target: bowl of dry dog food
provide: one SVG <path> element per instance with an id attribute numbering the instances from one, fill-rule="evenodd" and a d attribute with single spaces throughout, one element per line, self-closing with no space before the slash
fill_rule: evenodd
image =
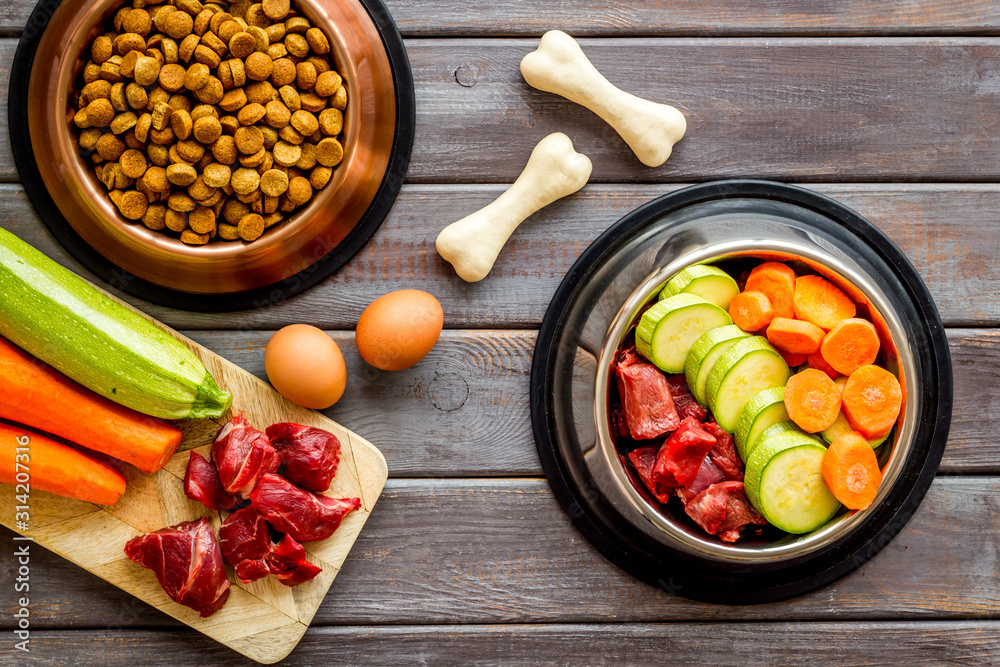
<path id="1" fill-rule="evenodd" d="M 17 163 L 30 198 L 54 235 L 84 265 L 122 290 L 165 305 L 199 309 L 234 309 L 280 301 L 320 281 L 348 260 L 377 229 L 398 192 L 409 157 L 413 127 L 412 81 L 401 41 L 385 9 L 377 1 L 325 3 L 308 0 L 276 0 L 203 3 L 199 0 L 135 1 L 99 0 L 85 3 L 40 3 L 28 24 L 17 55 L 11 86 L 11 131 Z"/>

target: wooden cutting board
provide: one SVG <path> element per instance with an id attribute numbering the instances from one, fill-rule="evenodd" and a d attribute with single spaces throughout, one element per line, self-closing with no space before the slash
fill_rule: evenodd
<path id="1" fill-rule="evenodd" d="M 347 515 L 338 530 L 327 540 L 304 544 L 309 560 L 323 569 L 315 579 L 290 589 L 269 576 L 250 584 L 241 584 L 227 565 L 232 592 L 225 606 L 210 618 L 201 618 L 197 612 L 172 601 L 160 587 L 153 572 L 128 559 L 123 552 L 126 541 L 140 534 L 207 515 L 218 531 L 223 516 L 184 496 L 183 479 L 192 448 L 210 459 L 211 444 L 226 419 L 176 422 L 185 435 L 177 453 L 159 473 L 147 474 L 125 464 L 120 465 L 127 478 L 127 491 L 114 506 L 100 506 L 33 490 L 30 495 L 30 523 L 27 531 L 18 531 L 13 524 L 13 513 L 3 513 L 0 523 L 214 639 L 256 661 L 268 664 L 277 662 L 293 650 L 305 632 L 382 492 L 388 473 L 384 457 L 372 444 L 321 414 L 292 404 L 261 380 L 173 330 L 156 323 L 194 351 L 221 387 L 233 394 L 233 411 L 242 411 L 250 423 L 261 431 L 273 423 L 288 421 L 324 429 L 338 435 L 342 448 L 340 463 L 328 495 L 361 498 L 361 508 Z M 3 507 L 15 507 L 15 486 L 0 483 L 0 501 Z"/>

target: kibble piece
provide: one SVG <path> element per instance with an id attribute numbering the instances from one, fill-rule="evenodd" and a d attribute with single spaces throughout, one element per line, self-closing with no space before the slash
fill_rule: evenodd
<path id="1" fill-rule="evenodd" d="M 198 207 L 188 215 L 188 224 L 191 230 L 199 234 L 212 234 L 216 229 L 216 218 L 214 213 L 210 208 L 202 207 Z"/>
<path id="2" fill-rule="evenodd" d="M 243 217 L 251 212 L 250 207 L 243 203 L 235 199 L 228 199 L 223 208 L 223 216 L 228 223 L 236 226 Z"/>
<path id="3" fill-rule="evenodd" d="M 134 112 L 128 111 L 117 116 L 112 120 L 109 127 L 114 134 L 122 134 L 135 127 L 138 117 Z"/>
<path id="4" fill-rule="evenodd" d="M 290 4 L 289 0 L 263 0 L 261 4 L 262 8 L 264 14 L 273 21 L 280 21 L 286 17 L 290 9 Z"/>
<path id="5" fill-rule="evenodd" d="M 259 3 L 250 5 L 246 12 L 246 21 L 248 25 L 260 27 L 264 27 L 270 24 L 269 18 L 265 13 L 261 4 Z"/>
<path id="6" fill-rule="evenodd" d="M 91 151 L 96 149 L 97 143 L 102 134 L 101 130 L 97 128 L 90 128 L 82 131 L 79 136 L 79 146 L 85 150 Z"/>
<path id="7" fill-rule="evenodd" d="M 219 66 L 221 60 L 219 56 L 216 52 L 205 45 L 199 44 L 194 51 L 194 59 L 198 62 L 206 65 L 213 69 Z"/>
<path id="8" fill-rule="evenodd" d="M 115 111 L 122 112 L 128 110 L 128 103 L 125 94 L 125 82 L 121 82 L 113 85 L 108 99 L 111 103 Z"/>
<path id="9" fill-rule="evenodd" d="M 145 143 L 147 141 L 152 124 L 152 115 L 149 113 L 144 113 L 139 118 L 134 129 L 134 135 L 138 141 Z"/>
<path id="10" fill-rule="evenodd" d="M 178 47 L 178 57 L 185 62 L 189 62 L 195 54 L 201 42 L 201 38 L 197 35 L 192 33 L 183 39 Z"/>
<path id="11" fill-rule="evenodd" d="M 185 110 L 181 109 L 173 112 L 170 119 L 170 124 L 176 137 L 181 140 L 185 140 L 192 134 L 193 124 L 190 114 Z"/>
<path id="12" fill-rule="evenodd" d="M 133 50 L 128 52 L 123 58 L 119 67 L 122 75 L 126 78 L 134 78 L 134 71 L 135 65 L 138 59 L 146 56 L 142 52 Z"/>
<path id="13" fill-rule="evenodd" d="M 95 64 L 100 65 L 109 59 L 113 54 L 113 41 L 107 36 L 103 35 L 97 37 L 91 45 L 91 59 Z"/>
<path id="14" fill-rule="evenodd" d="M 281 59 L 285 59 L 288 55 L 287 50 L 283 43 L 270 44 L 264 52 L 264 53 L 274 61 Z"/>
<path id="15" fill-rule="evenodd" d="M 225 134 L 232 136 L 240 126 L 238 119 L 232 115 L 227 115 L 220 118 L 220 123 Z"/>
<path id="16" fill-rule="evenodd" d="M 219 238 L 225 241 L 234 241 L 240 238 L 237 226 L 229 224 L 223 223 L 218 225 Z"/>
<path id="17" fill-rule="evenodd" d="M 317 73 L 315 68 L 310 62 L 301 62 L 296 65 L 297 76 L 296 77 L 296 84 L 300 90 L 309 90 L 313 88 L 317 81 Z"/>
<path id="18" fill-rule="evenodd" d="M 238 193 L 234 194 L 240 201 L 249 204 L 251 204 L 259 199 L 263 196 L 262 192 L 258 188 L 246 195 Z M 256 173 L 256 170 L 252 170 Z"/>
<path id="19" fill-rule="evenodd" d="M 319 56 L 311 56 L 304 61 L 312 64 L 316 70 L 318 75 L 332 70 L 329 60 Z"/>
<path id="20" fill-rule="evenodd" d="M 312 187 L 308 179 L 298 176 L 289 181 L 288 189 L 286 195 L 289 201 L 297 205 L 305 204 L 312 196 Z"/>
<path id="21" fill-rule="evenodd" d="M 300 110 L 293 113 L 290 120 L 290 125 L 303 135 L 307 136 L 311 135 L 319 129 L 319 124 L 317 118 L 312 114 L 304 110 Z"/>
<path id="22" fill-rule="evenodd" d="M 165 228 L 166 224 L 165 219 L 168 208 L 162 204 L 153 204 L 148 206 L 146 211 L 141 220 L 146 227 L 154 231 L 159 231 Z"/>
<path id="23" fill-rule="evenodd" d="M 115 38 L 114 43 L 114 49 L 119 56 L 123 57 L 130 51 L 137 50 L 135 51 L 144 52 L 146 48 L 146 44 L 145 40 L 141 35 L 134 33 L 124 33 Z"/>
<path id="24" fill-rule="evenodd" d="M 185 88 L 192 91 L 196 91 L 206 84 L 211 72 L 208 66 L 203 63 L 197 63 L 190 66 L 187 70 L 185 74 L 183 83 Z"/>
<path id="25" fill-rule="evenodd" d="M 196 208 L 197 204 L 190 196 L 184 193 L 176 192 L 172 192 L 167 199 L 167 206 L 173 210 L 186 213 L 192 211 Z"/>
<path id="26" fill-rule="evenodd" d="M 240 127 L 236 132 L 234 136 L 236 142 L 236 146 L 240 153 L 247 155 L 251 155 L 256 153 L 263 148 L 263 137 L 259 129 L 255 127 Z"/>
<path id="27" fill-rule="evenodd" d="M 215 14 L 213 10 L 208 8 L 204 8 L 195 16 L 193 29 L 196 35 L 204 36 L 209 31 L 211 19 Z"/>
<path id="28" fill-rule="evenodd" d="M 235 162 L 238 156 L 238 151 L 236 147 L 235 140 L 232 136 L 226 135 L 222 135 L 212 146 L 212 154 L 218 162 L 225 165 L 229 165 Z"/>
<path id="29" fill-rule="evenodd" d="M 325 97 L 329 97 L 335 95 L 342 83 L 342 78 L 337 72 L 329 71 L 318 75 L 315 83 L 314 90 L 316 94 Z"/>
<path id="30" fill-rule="evenodd" d="M 214 142 L 221 136 L 222 130 L 222 126 L 218 119 L 211 116 L 202 116 L 193 122 L 193 135 L 196 140 L 206 145 Z"/>
<path id="31" fill-rule="evenodd" d="M 128 105 L 131 109 L 144 109 L 148 101 L 148 96 L 146 91 L 142 86 L 135 83 L 129 83 L 125 90 L 125 94 Z"/>
<path id="32" fill-rule="evenodd" d="M 277 142 L 278 142 L 279 138 L 278 134 L 275 129 L 267 126 L 258 126 L 262 134 L 264 141 L 264 148 L 270 151 Z"/>
<path id="33" fill-rule="evenodd" d="M 165 102 L 158 102 L 152 110 L 152 129 L 158 131 L 163 130 L 169 126 L 170 122 L 170 117 L 174 110 Z"/>
<path id="34" fill-rule="evenodd" d="M 98 99 L 109 99 L 112 86 L 111 82 L 100 79 L 85 85 L 81 91 L 81 95 L 84 102 L 88 103 Z"/>
<path id="35" fill-rule="evenodd" d="M 284 25 L 287 34 L 303 34 L 311 27 L 312 27 L 308 20 L 300 16 L 292 17 L 286 20 Z"/>
<path id="36" fill-rule="evenodd" d="M 86 109 L 86 118 L 89 123 L 89 126 L 102 128 L 110 125 L 115 116 L 115 111 L 109 99 L 100 98 L 89 103 Z"/>
<path id="37" fill-rule="evenodd" d="M 208 104 L 218 104 L 222 99 L 225 93 L 222 85 L 218 78 L 211 76 L 202 88 L 195 92 L 195 95 L 199 101 Z"/>
<path id="38" fill-rule="evenodd" d="M 247 195 L 258 189 L 260 181 L 260 175 L 254 170 L 250 168 L 240 168 L 233 172 L 230 180 L 230 184 L 236 193 L 242 195 Z"/>
<path id="39" fill-rule="evenodd" d="M 153 144 L 157 144 L 163 146 L 167 146 L 175 141 L 175 137 L 172 128 L 168 127 L 161 130 L 152 129 L 149 134 L 149 139 Z"/>
<path id="40" fill-rule="evenodd" d="M 291 84 L 295 81 L 297 74 L 296 66 L 289 58 L 279 58 L 273 60 L 272 71 L 270 81 L 273 85 L 279 87 Z"/>
<path id="41" fill-rule="evenodd" d="M 257 153 L 250 155 L 242 155 L 238 158 L 243 167 L 255 168 L 263 164 L 267 154 L 266 149 L 262 147 Z"/>
<path id="42" fill-rule="evenodd" d="M 273 197 L 277 197 L 285 193 L 288 188 L 289 182 L 287 174 L 282 171 L 275 169 L 266 170 L 261 176 L 260 181 L 260 188 L 264 194 Z"/>
<path id="43" fill-rule="evenodd" d="M 178 153 L 182 159 L 192 164 L 197 163 L 204 155 L 206 151 L 205 147 L 196 141 L 191 139 L 179 141 L 176 146 Z"/>
<path id="44" fill-rule="evenodd" d="M 228 112 L 232 112 L 241 108 L 247 104 L 247 97 L 243 88 L 235 88 L 225 93 L 219 103 L 219 107 Z"/>
<path id="45" fill-rule="evenodd" d="M 204 202 L 214 196 L 218 192 L 218 188 L 208 186 L 204 181 L 203 176 L 198 176 L 192 184 L 187 187 L 187 194 L 197 201 L 202 202 L 202 206 L 205 206 Z"/>
<path id="46" fill-rule="evenodd" d="M 118 203 L 118 207 L 123 216 L 130 220 L 139 220 L 146 213 L 148 205 L 146 197 L 141 193 L 135 190 L 129 190 L 123 194 Z"/>
<path id="47" fill-rule="evenodd" d="M 246 87 L 246 93 L 248 102 L 252 103 L 265 104 L 274 98 L 274 89 L 270 82 L 266 81 L 256 81 L 249 83 Z"/>
<path id="48" fill-rule="evenodd" d="M 302 155 L 295 165 L 295 168 L 305 171 L 312 169 L 316 165 L 317 161 L 316 157 L 317 153 L 317 149 L 316 144 L 308 143 L 303 143 L 300 147 L 302 151 Z"/>
<path id="49" fill-rule="evenodd" d="M 176 11 L 169 14 L 165 20 L 164 31 L 172 38 L 176 40 L 180 40 L 193 33 L 194 23 L 194 19 L 188 14 L 182 11 Z"/>
<path id="50" fill-rule="evenodd" d="M 265 228 L 264 220 L 261 215 L 254 213 L 250 213 L 242 217 L 238 224 L 238 233 L 243 240 L 249 242 L 256 240 L 261 236 Z"/>
<path id="51" fill-rule="evenodd" d="M 165 224 L 166 228 L 174 232 L 182 232 L 188 228 L 187 213 L 173 209 L 172 207 L 168 207 L 168 209 L 165 213 Z"/>
<path id="52" fill-rule="evenodd" d="M 164 167 L 169 164 L 168 151 L 165 146 L 156 144 L 154 144 L 147 147 L 147 155 L 153 164 L 160 167 Z"/>
<path id="53" fill-rule="evenodd" d="M 121 81 L 122 77 L 119 64 L 113 62 L 109 59 L 100 66 L 100 77 L 112 83 L 116 83 Z"/>
<path id="54" fill-rule="evenodd" d="M 236 33 L 229 41 L 228 45 L 229 53 L 233 56 L 237 58 L 245 59 L 256 50 L 257 42 L 253 35 L 242 31 Z"/>
<path id="55" fill-rule="evenodd" d="M 265 117 L 267 124 L 274 128 L 282 128 L 289 124 L 291 113 L 287 106 L 283 102 L 276 100 L 272 100 L 265 105 Z"/>
<path id="56" fill-rule="evenodd" d="M 301 145 L 304 141 L 303 135 L 301 134 L 290 125 L 280 129 L 279 135 L 283 141 L 296 146 Z"/>
<path id="57" fill-rule="evenodd" d="M 140 178 L 145 173 L 147 166 L 147 162 L 145 156 L 141 151 L 135 149 L 131 149 L 125 151 L 120 157 L 119 162 L 125 175 L 134 179 Z"/>
<path id="58" fill-rule="evenodd" d="M 300 95 L 301 106 L 303 110 L 313 113 L 318 113 L 327 107 L 327 98 L 322 97 L 312 92 L 305 92 Z"/>
<path id="59" fill-rule="evenodd" d="M 200 0 L 176 0 L 176 5 L 178 9 L 187 13 L 193 17 L 202 11 L 203 6 Z"/>
<path id="60" fill-rule="evenodd" d="M 178 164 L 172 164 L 166 168 L 166 175 L 168 180 L 173 184 L 182 187 L 190 186 L 197 178 L 197 173 L 193 166 L 186 164 L 180 163 Z"/>
<path id="61" fill-rule="evenodd" d="M 187 245 L 204 245 L 208 243 L 211 238 L 209 234 L 199 234 L 189 229 L 181 232 L 180 236 L 180 240 Z"/>
<path id="62" fill-rule="evenodd" d="M 320 141 L 317 145 L 316 161 L 323 166 L 332 167 L 340 163 L 343 158 L 343 148 L 339 141 L 332 137 L 328 137 Z"/>
<path id="63" fill-rule="evenodd" d="M 312 27 L 306 31 L 305 35 L 308 45 L 312 52 L 320 55 L 324 55 L 330 52 L 330 44 L 322 30 L 316 27 Z"/>
<path id="64" fill-rule="evenodd" d="M 191 111 L 192 120 L 196 122 L 199 118 L 210 116 L 218 119 L 219 115 L 218 111 L 214 105 L 201 104 L 194 107 Z"/>
<path id="65" fill-rule="evenodd" d="M 229 184 L 231 176 L 231 171 L 229 167 L 223 164 L 217 163 L 212 163 L 205 167 L 202 176 L 204 183 L 210 187 L 221 188 Z"/>
<path id="66" fill-rule="evenodd" d="M 228 46 L 218 36 L 211 32 L 206 32 L 201 38 L 201 43 L 216 53 L 220 59 L 228 54 Z"/>
<path id="67" fill-rule="evenodd" d="M 140 141 L 135 137 L 134 129 L 133 127 L 133 131 L 124 133 L 123 136 L 127 146 L 131 149 L 141 150 L 145 150 L 145 143 Z"/>
<path id="68" fill-rule="evenodd" d="M 280 88 L 278 92 L 283 102 L 292 113 L 299 111 L 301 108 L 301 102 L 299 93 L 292 85 L 285 85 Z"/>
<path id="69" fill-rule="evenodd" d="M 240 123 L 245 126 L 253 125 L 264 117 L 266 112 L 265 107 L 258 103 L 253 103 L 245 106 L 239 110 L 237 117 Z"/>
<path id="70" fill-rule="evenodd" d="M 243 87 L 246 83 L 246 76 L 245 65 L 243 61 L 239 59 L 233 59 L 228 61 L 234 87 Z"/>
<path id="71" fill-rule="evenodd" d="M 83 74 L 83 80 L 85 84 L 90 83 L 101 78 L 101 65 L 89 61 L 84 67 Z"/>
<path id="72" fill-rule="evenodd" d="M 273 67 L 273 61 L 265 53 L 255 52 L 249 55 L 245 61 L 246 77 L 255 81 L 265 81 L 270 77 Z"/>
<path id="73" fill-rule="evenodd" d="M 167 176 L 167 171 L 163 167 L 157 166 L 152 166 L 147 169 L 142 178 L 143 183 L 150 191 L 158 193 L 166 193 L 170 191 L 170 182 Z"/>
<path id="74" fill-rule="evenodd" d="M 148 12 L 142 9 L 130 9 L 123 17 L 121 29 L 130 33 L 136 33 L 146 37 L 152 27 L 152 21 Z"/>
<path id="75" fill-rule="evenodd" d="M 148 92 L 148 97 L 149 101 L 147 105 L 147 110 L 152 112 L 157 104 L 162 103 L 166 104 L 169 100 L 171 94 L 158 86 Z"/>
<path id="76" fill-rule="evenodd" d="M 232 14 L 226 11 L 220 11 L 214 15 L 210 21 L 209 28 L 212 32 L 218 34 L 221 26 L 228 21 L 233 20 Z"/>
<path id="77" fill-rule="evenodd" d="M 330 167 L 318 166 L 313 169 L 310 175 L 310 182 L 313 188 L 317 190 L 324 188 L 331 178 L 332 170 Z"/>
<path id="78" fill-rule="evenodd" d="M 167 64 L 160 68 L 158 75 L 158 80 L 161 87 L 165 90 L 171 92 L 177 92 L 183 88 L 186 71 L 180 64 Z"/>
<path id="79" fill-rule="evenodd" d="M 272 152 L 275 163 L 285 167 L 290 167 L 295 165 L 301 157 L 302 151 L 299 146 L 282 141 L 280 141 L 273 147 Z"/>
<path id="80" fill-rule="evenodd" d="M 86 129 L 92 126 L 88 117 L 86 108 L 81 108 L 74 116 L 74 122 L 77 127 L 81 129 Z"/>
<path id="81" fill-rule="evenodd" d="M 270 40 L 265 30 L 259 27 L 253 26 L 248 26 L 245 31 L 255 38 L 255 51 L 267 52 L 266 51 L 270 45 Z"/>
<path id="82" fill-rule="evenodd" d="M 322 110 L 319 116 L 319 127 L 323 134 L 329 136 L 337 136 L 343 130 L 343 114 L 340 110 L 333 108 Z"/>
<path id="83" fill-rule="evenodd" d="M 283 42 L 289 54 L 299 58 L 304 58 L 308 56 L 309 50 L 308 42 L 304 36 L 296 33 L 287 34 Z"/>
<path id="84" fill-rule="evenodd" d="M 160 49 L 164 58 L 164 64 L 177 64 L 180 59 L 180 50 L 178 44 L 173 40 L 169 38 L 163 38 Z"/>

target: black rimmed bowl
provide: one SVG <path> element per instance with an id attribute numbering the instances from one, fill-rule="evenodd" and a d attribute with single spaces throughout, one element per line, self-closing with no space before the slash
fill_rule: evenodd
<path id="1" fill-rule="evenodd" d="M 686 188 L 650 202 L 622 218 L 585 251 L 559 287 L 539 332 L 531 378 L 531 412 L 537 448 L 554 492 L 578 528 L 609 559 L 638 578 L 691 599 L 736 604 L 775 601 L 812 591 L 854 570 L 886 546 L 917 509 L 936 472 L 947 439 L 953 398 L 950 356 L 941 319 L 925 285 L 900 250 L 871 223 L 838 202 L 801 188 L 763 181 L 725 181 Z M 688 264 L 705 261 L 737 261 L 745 257 L 785 259 L 800 262 L 846 288 L 867 307 L 888 349 L 881 361 L 900 376 L 905 395 L 905 407 L 891 440 L 878 451 L 885 476 L 875 503 L 866 512 L 843 512 L 821 529 L 802 536 L 769 533 L 731 546 L 701 532 L 679 511 L 654 506 L 635 489 L 621 465 L 607 426 L 607 394 L 611 362 L 636 313 L 673 274 Z"/>

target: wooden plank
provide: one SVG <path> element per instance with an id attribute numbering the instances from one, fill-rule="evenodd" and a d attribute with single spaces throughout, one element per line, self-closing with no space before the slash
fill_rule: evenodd
<path id="1" fill-rule="evenodd" d="M 654 3 L 623 3 L 612 0 L 552 0 L 546 3 L 544 13 L 528 3 L 496 3 L 476 1 L 385 0 L 387 5 L 404 36 L 469 36 L 536 35 L 555 27 L 580 35 L 668 35 L 905 34 L 960 34 L 997 31 L 1000 27 L 1000 9 L 991 0 L 953 0 L 946 2 L 927 0 L 890 0 L 874 3 L 869 0 L 815 0 L 804 5 L 794 0 L 732 0 L 722 3 L 705 0 L 666 0 Z M 31 0 L 9 0 L 0 19 L 0 34 L 19 34 L 36 2 Z"/>
<path id="2" fill-rule="evenodd" d="M 411 665 L 416 664 L 525 664 L 662 665 L 665 654 L 678 664 L 726 665 L 735 663 L 797 665 L 835 664 L 846 667 L 876 664 L 977 664 L 1000 649 L 998 621 L 736 623 L 602 624 L 391 626 L 311 627 L 288 660 L 295 664 L 328 663 L 332 646 L 337 664 Z M 105 666 L 160 665 L 171 667 L 184 659 L 221 666 L 248 664 L 241 658 L 217 643 L 191 633 L 167 630 L 46 630 L 33 633 L 33 650 L 52 663 L 70 662 L 81 654 Z"/>
<path id="3" fill-rule="evenodd" d="M 446 331 L 428 357 L 415 367 L 396 373 L 379 372 L 364 363 L 357 352 L 351 332 L 329 332 L 344 353 L 350 382 L 343 399 L 324 414 L 378 444 L 386 457 L 392 477 L 449 477 L 542 475 L 529 420 L 529 376 L 536 333 L 529 331 L 451 331 Z M 955 401 L 951 435 L 941 468 L 944 473 L 1000 474 L 1000 451 L 993 445 L 1000 428 L 1000 331 L 957 329 L 948 331 L 954 367 Z M 264 350 L 271 332 L 192 332 L 194 339 L 259 377 L 266 378 L 263 364 Z"/>
<path id="4" fill-rule="evenodd" d="M 720 606 L 691 602 L 638 582 L 605 560 L 573 527 L 552 496 L 546 480 L 392 480 L 312 624 L 317 625 L 568 622 L 630 622 L 768 620 L 990 618 L 1000 602 L 1000 588 L 996 584 L 996 545 L 1000 535 L 996 507 L 1000 477 L 939 477 L 911 522 L 881 553 L 850 576 L 819 591 L 786 602 L 751 606 Z M 36 546 L 31 551 L 31 627 L 160 627 L 174 622 L 154 610 Z M 11 627 L 14 599 L 6 595 L 0 602 L 0 625 Z M 0 568 L 13 568 L 13 549 L 0 550 Z M 10 532 L 0 532 L 8 545 Z"/>
<path id="5" fill-rule="evenodd" d="M 181 312 L 129 300 L 177 329 L 269 330 L 302 320 L 328 329 L 352 329 L 365 306 L 386 291 L 407 288 L 423 289 L 435 295 L 445 308 L 446 326 L 468 328 L 537 327 L 559 282 L 580 253 L 613 222 L 643 203 L 679 187 L 675 185 L 588 185 L 578 194 L 550 206 L 520 228 L 506 246 L 489 278 L 475 284 L 464 283 L 434 251 L 433 240 L 443 226 L 491 201 L 503 191 L 503 186 L 408 185 L 404 188 L 389 217 L 368 245 L 342 271 L 303 295 L 257 310 L 229 314 Z M 994 325 L 1000 323 L 1000 300 L 989 296 L 1000 293 L 1000 265 L 995 260 L 996 248 L 1000 247 L 1000 186 L 967 184 L 852 184 L 846 185 L 816 184 L 810 188 L 840 200 L 872 220 L 906 252 L 930 288 L 947 325 Z M 0 226 L 9 229 L 65 265 L 81 270 L 44 229 L 19 186 L 0 186 Z"/>
<path id="6" fill-rule="evenodd" d="M 594 114 L 559 97 L 529 88 L 517 69 L 521 58 L 536 47 L 538 40 L 408 40 L 406 44 L 416 84 L 417 131 L 408 180 L 418 182 L 510 182 L 519 174 L 533 145 L 550 132 L 563 131 L 594 161 L 594 182 L 678 182 L 742 176 L 811 181 L 990 180 L 1000 179 L 1000 84 L 993 73 L 1000 69 L 1000 42 L 996 38 L 879 38 L 595 39 L 581 42 L 596 66 L 620 86 L 639 95 L 679 106 L 688 116 L 688 132 L 666 165 L 653 170 L 642 166 L 619 137 Z M 0 115 L 0 178 L 15 179 L 4 118 Z M 0 40 L 0 89 L 4 90 L 16 40 Z"/>

